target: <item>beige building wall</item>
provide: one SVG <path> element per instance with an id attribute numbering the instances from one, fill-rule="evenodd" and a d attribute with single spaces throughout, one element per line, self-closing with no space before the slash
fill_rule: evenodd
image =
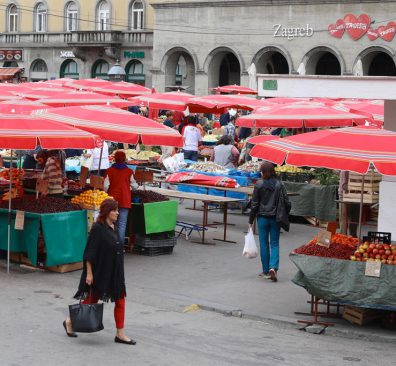
<path id="1" fill-rule="evenodd" d="M 65 31 L 65 10 L 68 3 L 72 1 L 77 5 L 79 13 L 78 30 L 83 31 L 95 30 L 99 28 L 96 22 L 97 18 L 97 10 L 100 0 L 4 0 L 0 6 L 0 32 L 7 32 L 8 28 L 8 14 L 7 10 L 9 5 L 13 4 L 17 5 L 19 12 L 18 27 L 18 31 L 22 33 L 29 33 L 34 32 L 35 7 L 40 3 L 45 4 L 48 10 L 48 26 L 47 31 L 53 33 Z M 136 0 L 105 0 L 109 4 L 110 10 L 109 25 L 109 29 L 114 30 L 126 30 L 131 29 L 131 8 Z M 154 2 L 158 3 L 165 2 L 169 2 L 169 0 L 140 0 L 143 5 L 144 13 L 143 29 L 153 29 L 154 17 L 153 9 L 149 4 Z"/>

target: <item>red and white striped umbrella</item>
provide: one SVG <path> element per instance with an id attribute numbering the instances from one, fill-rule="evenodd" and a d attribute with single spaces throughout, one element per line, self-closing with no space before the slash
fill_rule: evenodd
<path id="1" fill-rule="evenodd" d="M 106 96 L 101 94 L 83 91 L 73 91 L 52 97 L 48 97 L 37 101 L 55 107 L 81 106 L 88 105 L 103 105 L 112 106 L 120 108 L 126 108 L 132 104 L 127 101 L 117 97 Z"/>
<path id="2" fill-rule="evenodd" d="M 369 118 L 361 115 L 345 112 L 329 106 L 320 103 L 308 102 L 302 102 L 300 103 L 288 104 L 277 106 L 267 106 L 256 109 L 252 114 L 245 116 L 238 117 L 236 124 L 243 127 L 254 127 L 261 128 L 265 127 L 300 128 L 336 127 L 351 126 L 355 124 L 364 124 Z"/>
<path id="3" fill-rule="evenodd" d="M 235 84 L 234 85 L 218 86 L 220 87 L 213 88 L 211 89 L 217 93 L 221 93 L 238 94 L 249 94 L 254 95 L 259 93 L 255 90 L 247 87 L 240 86 Z"/>
<path id="4" fill-rule="evenodd" d="M 251 156 L 267 160 L 279 164 L 285 163 L 297 166 L 308 166 L 353 171 L 365 175 L 372 164 L 381 173 L 387 175 L 396 175 L 396 132 L 389 131 L 371 126 L 358 126 L 353 127 L 323 130 L 272 140 L 255 145 L 251 151 Z"/>
<path id="5" fill-rule="evenodd" d="M 102 146 L 102 141 L 97 135 L 57 122 L 48 121 L 41 118 L 27 115 L 18 115 L 14 114 L 10 115 L 2 114 L 0 117 L 0 147 L 5 149 L 28 150 L 33 150 L 39 145 L 44 149 L 64 149 L 66 148 L 89 149 Z"/>
<path id="6" fill-rule="evenodd" d="M 149 94 L 127 99 L 133 104 L 130 105 L 137 105 L 135 106 L 143 105 L 151 109 L 164 109 L 176 111 L 185 111 L 188 103 L 194 96 L 190 94 L 177 91 L 176 92 L 156 93 Z"/>
<path id="7" fill-rule="evenodd" d="M 68 82 L 64 84 L 66 87 L 72 88 L 78 90 L 92 90 L 92 88 L 101 87 L 101 88 L 105 88 L 110 85 L 112 84 L 112 82 L 98 78 L 90 78 L 92 79 L 87 79 L 73 80 Z"/>
<path id="8" fill-rule="evenodd" d="M 126 82 L 121 81 L 121 82 L 112 83 L 104 87 L 98 86 L 100 87 L 92 87 L 91 90 L 95 92 L 107 95 L 115 96 L 119 96 L 121 98 L 128 98 L 136 96 L 143 95 L 151 94 L 151 89 L 145 87 L 137 84 Z"/>
<path id="9" fill-rule="evenodd" d="M 31 113 L 32 111 L 51 108 L 50 106 L 37 102 L 29 100 L 23 99 L 15 99 L 13 100 L 4 101 L 0 102 L 0 113 L 7 114 L 12 114 Z"/>
<path id="10" fill-rule="evenodd" d="M 48 120 L 65 123 L 86 131 L 99 135 L 104 140 L 133 144 L 140 142 L 146 145 L 159 145 L 181 147 L 183 144 L 183 139 L 179 132 L 147 118 L 133 113 L 112 107 L 98 106 L 83 106 L 81 107 L 55 108 L 44 112 L 40 111 L 39 114 L 41 118 Z"/>

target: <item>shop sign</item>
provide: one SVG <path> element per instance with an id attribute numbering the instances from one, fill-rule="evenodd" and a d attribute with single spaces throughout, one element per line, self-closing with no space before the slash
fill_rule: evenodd
<path id="1" fill-rule="evenodd" d="M 17 230 L 24 230 L 25 213 L 26 212 L 17 210 L 16 212 L 16 216 L 14 229 Z"/>
<path id="2" fill-rule="evenodd" d="M 331 243 L 332 233 L 329 231 L 322 229 L 321 228 L 318 232 L 317 239 L 317 244 L 324 247 L 329 248 Z"/>
<path id="3" fill-rule="evenodd" d="M 366 262 L 365 271 L 365 276 L 376 277 L 380 277 L 381 269 L 381 262 L 373 261 L 368 261 Z"/>
<path id="4" fill-rule="evenodd" d="M 0 61 L 21 61 L 22 59 L 22 50 L 0 50 Z"/>
<path id="5" fill-rule="evenodd" d="M 75 58 L 75 56 L 73 52 L 74 51 L 60 51 L 60 58 Z"/>
<path id="6" fill-rule="evenodd" d="M 349 13 L 342 19 L 338 19 L 335 23 L 328 25 L 328 31 L 331 36 L 337 38 L 342 38 L 345 32 L 349 35 L 352 40 L 356 41 L 360 39 L 366 34 L 370 41 L 374 41 L 379 38 L 380 38 L 390 43 L 394 38 L 396 34 L 396 23 L 392 21 L 388 22 L 386 26 L 380 26 L 375 29 L 371 26 L 372 22 L 370 16 L 366 14 L 362 14 L 357 17 L 354 15 Z"/>
<path id="7" fill-rule="evenodd" d="M 280 24 L 274 24 L 273 27 L 273 36 L 276 37 L 281 37 L 289 39 L 287 40 L 291 40 L 297 37 L 312 37 L 314 33 L 314 31 L 312 27 L 308 25 L 307 23 L 305 27 L 285 27 L 284 25 Z"/>
<path id="8" fill-rule="evenodd" d="M 140 52 L 128 51 L 124 51 L 124 58 L 134 58 L 141 59 L 145 58 L 145 52 Z"/>
<path id="9" fill-rule="evenodd" d="M 278 89 L 278 85 L 277 80 L 263 80 L 263 89 L 266 90 L 276 90 Z"/>

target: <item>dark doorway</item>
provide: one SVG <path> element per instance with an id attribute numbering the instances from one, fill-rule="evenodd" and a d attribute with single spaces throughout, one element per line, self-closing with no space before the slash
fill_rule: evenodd
<path id="1" fill-rule="evenodd" d="M 220 86 L 238 84 L 239 86 L 240 80 L 240 67 L 239 62 L 235 55 L 231 53 L 227 53 L 224 57 L 220 64 L 219 77 L 219 81 L 218 85 Z"/>
<path id="2" fill-rule="evenodd" d="M 341 75 L 341 67 L 339 62 L 336 56 L 329 52 L 324 52 L 317 61 L 315 73 L 317 75 Z"/>
<path id="3" fill-rule="evenodd" d="M 374 56 L 374 57 L 371 62 L 368 69 L 368 75 L 371 76 L 396 76 L 396 69 L 394 60 L 387 54 L 382 52 L 381 52 Z"/>

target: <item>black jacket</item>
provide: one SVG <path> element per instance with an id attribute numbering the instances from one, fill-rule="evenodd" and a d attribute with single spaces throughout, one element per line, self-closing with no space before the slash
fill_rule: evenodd
<path id="1" fill-rule="evenodd" d="M 252 225 L 257 215 L 261 216 L 274 217 L 279 216 L 279 212 L 277 216 L 278 207 L 279 203 L 282 202 L 287 213 L 290 211 L 291 205 L 285 188 L 283 184 L 279 180 L 274 178 L 268 179 L 262 179 L 257 182 L 254 188 L 252 200 L 251 211 L 249 219 L 249 223 Z"/>
<path id="2" fill-rule="evenodd" d="M 92 290 L 101 300 L 106 301 L 110 300 L 114 301 L 126 296 L 124 269 L 123 247 L 117 231 L 112 229 L 105 223 L 94 223 L 89 235 L 83 258 L 84 262 L 83 270 L 78 291 L 74 297 L 78 299 L 81 297 L 85 298 L 90 288 L 85 284 L 87 271 L 86 264 L 87 260 L 92 264 L 93 280 Z"/>

